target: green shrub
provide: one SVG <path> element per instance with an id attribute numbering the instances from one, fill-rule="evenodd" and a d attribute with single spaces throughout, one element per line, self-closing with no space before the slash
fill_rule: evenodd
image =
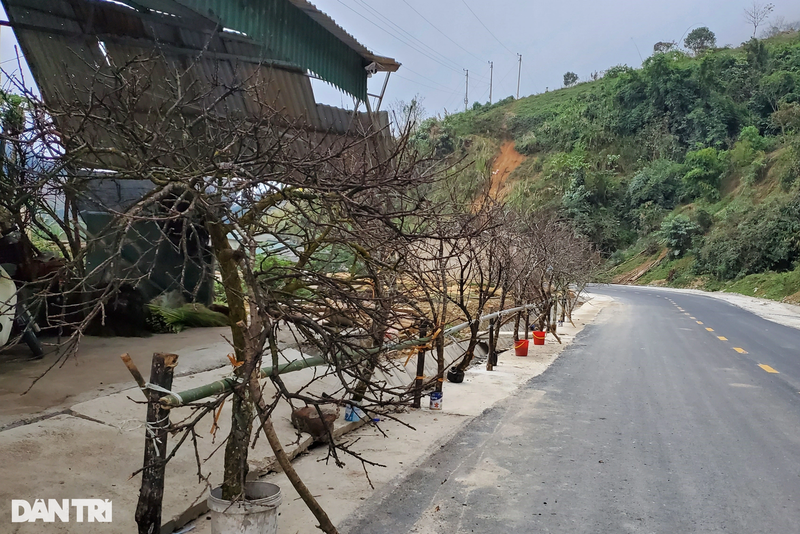
<path id="1" fill-rule="evenodd" d="M 515 149 L 519 152 L 526 155 L 530 155 L 540 150 L 541 148 L 534 133 L 527 133 L 520 139 L 515 142 Z"/>
<path id="2" fill-rule="evenodd" d="M 224 287 L 219 281 L 215 280 L 214 283 L 214 302 L 220 304 L 227 305 L 227 296 L 225 292 Z"/>
<path id="3" fill-rule="evenodd" d="M 667 246 L 673 256 L 679 257 L 686 253 L 691 247 L 693 239 L 700 231 L 700 227 L 685 215 L 681 214 L 667 219 L 662 222 L 659 235 L 663 244 Z"/>
<path id="4" fill-rule="evenodd" d="M 780 272 L 792 269 L 800 257 L 800 194 L 796 194 L 792 197 L 783 198 L 762 204 L 743 213 L 732 213 L 726 225 L 721 225 L 707 237 L 698 254 L 697 272 L 712 274 L 723 280 L 729 280 L 755 273 L 771 270 Z"/>
<path id="5" fill-rule="evenodd" d="M 796 171 L 791 167 L 786 167 L 779 177 L 779 181 L 783 190 L 785 191 L 789 191 L 797 180 L 798 175 Z"/>
<path id="6" fill-rule="evenodd" d="M 620 249 L 613 252 L 609 258 L 608 262 L 611 267 L 615 267 L 626 261 L 626 253 Z"/>
<path id="7" fill-rule="evenodd" d="M 719 201 L 719 188 L 722 178 L 727 166 L 725 151 L 720 151 L 712 147 L 709 147 L 687 153 L 686 164 L 690 170 L 685 174 L 683 179 L 687 192 L 691 198 L 704 198 L 710 201 Z"/>
<path id="8" fill-rule="evenodd" d="M 645 237 L 644 240 L 644 255 L 652 256 L 659 252 L 660 248 L 660 244 L 658 240 L 654 238 L 652 234 Z"/>
<path id="9" fill-rule="evenodd" d="M 764 178 L 767 172 L 767 165 L 766 158 L 762 152 L 745 170 L 742 176 L 742 179 L 745 184 L 749 186 L 753 186 Z"/>
<path id="10" fill-rule="evenodd" d="M 786 151 L 781 155 L 779 163 L 782 168 L 779 178 L 781 186 L 785 191 L 789 191 L 796 182 L 800 172 L 800 136 L 796 136 L 789 141 Z"/>
<path id="11" fill-rule="evenodd" d="M 751 125 L 743 128 L 740 133 L 739 137 L 739 141 L 749 144 L 754 151 L 763 151 L 767 149 L 769 143 L 765 137 L 761 136 L 757 127 Z"/>
<path id="12" fill-rule="evenodd" d="M 629 183 L 627 191 L 629 205 L 634 208 L 649 202 L 666 209 L 673 209 L 679 200 L 682 184 L 681 178 L 685 173 L 683 165 L 667 160 L 662 159 L 654 162 L 648 166 L 636 173 Z"/>
<path id="13" fill-rule="evenodd" d="M 699 209 L 695 210 L 693 218 L 699 227 L 702 233 L 706 233 L 711 227 L 713 223 L 713 216 L 706 210 L 702 208 L 697 208 Z"/>
<path id="14" fill-rule="evenodd" d="M 659 230 L 661 224 L 667 211 L 656 203 L 648 201 L 632 211 L 634 218 L 634 225 L 638 230 L 640 236 L 645 236 L 655 231 Z"/>

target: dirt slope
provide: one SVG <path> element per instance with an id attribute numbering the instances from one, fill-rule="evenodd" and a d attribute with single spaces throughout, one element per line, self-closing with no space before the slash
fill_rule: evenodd
<path id="1" fill-rule="evenodd" d="M 503 143 L 500 150 L 500 153 L 495 160 L 493 166 L 491 183 L 489 193 L 491 197 L 498 199 L 504 198 L 508 191 L 507 182 L 510 175 L 526 158 L 525 156 L 516 151 L 514 141 L 509 140 Z"/>
<path id="2" fill-rule="evenodd" d="M 668 250 L 664 249 L 660 255 L 654 260 L 649 261 L 637 267 L 631 271 L 621 274 L 614 278 L 613 282 L 617 284 L 630 284 L 634 283 L 646 274 L 649 270 L 658 265 L 666 258 Z"/>

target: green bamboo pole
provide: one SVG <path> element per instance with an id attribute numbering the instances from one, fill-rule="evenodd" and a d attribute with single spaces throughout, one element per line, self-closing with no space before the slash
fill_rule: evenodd
<path id="1" fill-rule="evenodd" d="M 236 382 L 233 376 L 175 394 L 169 394 L 160 398 L 161 405 L 166 408 L 172 408 L 177 407 L 209 397 L 225 393 L 231 391 Z M 310 357 L 289 362 L 278 367 L 278 374 L 282 374 L 316 366 L 324 365 L 326 363 L 324 359 L 320 357 Z M 272 375 L 272 366 L 261 368 L 259 374 L 261 379 Z"/>
<path id="2" fill-rule="evenodd" d="M 232 376 L 215 382 L 177 393 L 168 394 L 160 398 L 160 403 L 165 409 L 174 408 L 209 397 L 226 393 L 232 390 L 236 381 Z M 327 361 L 320 356 L 295 360 L 279 366 L 277 373 L 283 374 L 300 370 L 311 367 L 326 365 Z M 371 353 L 382 350 L 389 351 L 394 351 L 425 344 L 432 340 L 432 335 L 422 338 L 409 340 L 384 347 L 365 349 L 366 353 Z M 478 319 L 485 320 L 532 308 L 533 304 L 492 313 Z M 468 327 L 471 323 L 463 323 L 445 330 L 441 335 L 453 334 Z M 266 378 L 272 375 L 273 370 L 272 365 L 261 369 L 259 373 L 260 378 Z M 343 354 L 336 357 L 343 358 Z"/>

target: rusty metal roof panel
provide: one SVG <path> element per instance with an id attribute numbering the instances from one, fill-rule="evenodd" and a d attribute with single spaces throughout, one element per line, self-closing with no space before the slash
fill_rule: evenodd
<path id="1" fill-rule="evenodd" d="M 376 70 L 396 70 L 399 65 L 393 60 L 373 54 L 313 5 L 304 0 L 150 0 L 74 0 L 2 0 L 15 30 L 43 27 L 53 32 L 79 35 L 85 33 L 100 37 L 122 35 L 127 38 L 168 43 L 192 49 L 220 52 L 236 41 L 231 34 L 229 39 L 209 39 L 208 33 L 219 33 L 220 26 L 234 31 L 249 55 L 248 60 L 258 58 L 284 61 L 303 71 L 309 70 L 329 82 L 362 100 L 366 98 L 366 66 L 372 62 Z"/>
<path id="2" fill-rule="evenodd" d="M 388 114 L 385 112 L 373 113 L 376 124 L 373 126 L 367 113 L 354 111 L 322 104 L 317 104 L 317 110 L 320 120 L 320 130 L 338 134 L 363 134 L 375 129 L 384 130 L 388 125 Z"/>
<path id="3" fill-rule="evenodd" d="M 147 109 L 156 109 L 173 96 L 170 81 L 182 72 L 181 85 L 199 91 L 211 91 L 200 106 L 209 105 L 224 87 L 243 82 L 258 90 L 256 99 L 237 94 L 226 100 L 224 110 L 252 114 L 260 113 L 263 103 L 275 108 L 287 121 L 323 132 L 343 134 L 367 131 L 370 124 L 365 114 L 349 111 L 316 104 L 308 75 L 299 69 L 260 59 L 269 54 L 262 45 L 245 36 L 208 28 L 209 19 L 198 18 L 195 27 L 180 17 L 155 13 L 142 13 L 116 4 L 94 0 L 2 0 L 44 99 L 53 102 L 82 102 L 89 94 L 101 92 L 107 88 L 95 80 L 96 76 L 107 76 L 106 60 L 117 65 L 137 61 L 149 70 L 150 79 L 157 81 L 141 99 L 142 117 L 146 117 Z M 379 114 L 376 119 L 382 124 L 389 123 L 384 114 Z M 47 7 L 50 12 L 40 12 L 38 7 Z"/>

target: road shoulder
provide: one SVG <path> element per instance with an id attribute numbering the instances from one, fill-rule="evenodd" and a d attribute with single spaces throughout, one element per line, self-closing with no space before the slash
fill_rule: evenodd
<path id="1" fill-rule="evenodd" d="M 658 291 L 699 295 L 722 300 L 755 314 L 765 319 L 782 325 L 800 329 L 800 306 L 761 298 L 748 296 L 735 293 L 717 292 L 712 292 L 694 289 L 688 289 L 648 286 L 623 286 L 635 288 Z"/>
<path id="2" fill-rule="evenodd" d="M 517 391 L 531 379 L 543 373 L 586 326 L 595 321 L 602 310 L 614 302 L 612 298 L 602 295 L 590 295 L 589 300 L 574 313 L 575 326 L 567 325 L 559 330 L 563 345 L 548 337 L 546 346 L 530 346 L 529 357 L 515 357 L 512 350 L 501 353 L 496 371 L 487 372 L 482 366 L 471 367 L 462 384 L 445 383 L 443 411 L 429 411 L 424 398 L 423 408 L 396 414 L 397 420 L 383 420 L 379 427 L 365 426 L 346 435 L 343 440 L 367 460 L 379 463 L 384 467 L 364 465 L 355 457 L 341 456 L 345 464 L 342 468 L 336 467 L 332 459 L 326 460 L 328 450 L 323 447 L 313 448 L 293 462 L 296 469 L 341 532 L 345 532 L 360 517 L 362 505 L 367 511 L 393 490 L 406 482 L 408 476 L 434 453 L 438 451 L 471 421 Z M 279 532 L 284 533 L 310 532 L 315 520 L 282 473 L 273 473 L 262 479 L 279 485 L 283 492 Z M 205 515 L 190 525 L 196 527 L 191 534 L 207 534 L 211 532 Z"/>

